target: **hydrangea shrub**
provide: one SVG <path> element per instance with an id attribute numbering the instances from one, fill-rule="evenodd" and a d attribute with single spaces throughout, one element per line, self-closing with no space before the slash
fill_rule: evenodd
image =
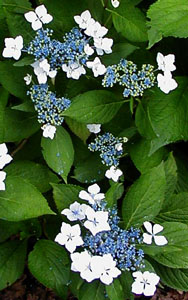
<path id="1" fill-rule="evenodd" d="M 188 6 L 183 0 L 154 0 L 149 3 L 145 1 L 115 0 L 54 1 L 2 0 L 0 4 L 1 44 L 0 79 L 0 274 L 0 290 L 15 282 L 23 273 L 26 264 L 34 277 L 45 286 L 52 289 L 61 299 L 67 299 L 70 294 L 80 299 L 113 300 L 134 299 L 134 295 L 153 296 L 158 285 L 162 289 L 169 287 L 188 292 L 188 169 L 185 149 L 188 136 L 188 117 L 186 64 L 187 60 L 185 53 L 188 35 L 186 18 L 182 18 L 182 14 L 187 16 Z"/>

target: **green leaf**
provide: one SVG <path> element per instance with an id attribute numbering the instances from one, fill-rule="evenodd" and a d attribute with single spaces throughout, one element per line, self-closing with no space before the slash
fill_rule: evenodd
<path id="1" fill-rule="evenodd" d="M 188 270 L 186 269 L 176 269 L 165 267 L 158 263 L 157 262 L 154 266 L 156 271 L 162 282 L 163 283 L 168 286 L 179 291 L 188 291 Z"/>
<path id="2" fill-rule="evenodd" d="M 124 300 L 124 294 L 122 286 L 119 279 L 115 279 L 112 284 L 108 285 L 105 286 L 107 294 L 110 300 Z"/>
<path id="3" fill-rule="evenodd" d="M 118 183 L 113 183 L 111 187 L 108 190 L 105 195 L 105 200 L 108 204 L 108 206 L 112 207 L 112 206 L 117 204 L 117 200 L 120 199 L 123 194 L 124 190 L 124 187 L 122 183 L 120 183 L 116 182 Z"/>
<path id="4" fill-rule="evenodd" d="M 81 286 L 80 293 L 80 300 L 86 300 L 90 299 L 95 300 L 104 300 L 106 299 L 105 294 L 105 289 L 104 285 L 99 282 L 101 281 L 96 281 L 89 283 L 85 283 Z"/>
<path id="5" fill-rule="evenodd" d="M 120 281 L 123 288 L 124 295 L 124 299 L 127 300 L 134 300 L 134 298 L 133 294 L 131 290 L 131 288 L 133 281 L 134 281 L 132 276 L 130 272 L 128 271 L 123 271 L 120 277 Z"/>
<path id="6" fill-rule="evenodd" d="M 52 241 L 46 240 L 41 240 L 36 243 L 33 251 L 29 255 L 29 259 L 28 263 L 29 265 L 29 269 L 33 276 L 40 282 L 47 287 L 52 289 L 61 297 L 65 297 L 66 287 L 65 285 L 69 282 L 69 278 L 70 270 L 69 262 L 67 254 L 64 248 Z"/>
<path id="7" fill-rule="evenodd" d="M 0 81 L 3 87 L 7 90 L 13 95 L 19 98 L 23 99 L 27 98 L 27 92 L 28 88 L 25 84 L 23 77 L 28 73 L 30 72 L 30 68 L 28 67 L 21 68 L 17 68 L 13 66 L 11 61 L 1 61 L 0 64 Z"/>
<path id="8" fill-rule="evenodd" d="M 178 178 L 176 187 L 176 191 L 179 192 L 188 192 L 188 173 L 187 156 L 184 154 L 180 152 L 180 154 L 176 156 L 175 157 L 176 162 L 178 171 L 177 172 Z"/>
<path id="9" fill-rule="evenodd" d="M 47 214 L 54 214 L 49 207 L 47 201 L 42 195 L 33 185 L 19 177 L 9 176 L 6 179 L 6 191 L 0 191 L 0 218 L 4 220 L 11 221 L 20 221 L 36 217 Z"/>
<path id="10" fill-rule="evenodd" d="M 32 10 L 31 5 L 31 3 L 27 0 L 2 0 L 0 4 L 0 6 L 4 7 L 10 11 L 16 13 L 21 14 L 26 12 L 30 10 Z"/>
<path id="11" fill-rule="evenodd" d="M 109 10 L 112 14 L 113 22 L 114 26 L 118 33 L 121 33 L 124 37 L 130 41 L 135 42 L 143 42 L 148 40 L 147 33 L 146 20 L 144 15 L 141 11 L 141 10 L 137 8 L 132 5 L 131 0 L 129 2 L 121 1 L 121 5 L 117 8 L 114 10 Z"/>
<path id="12" fill-rule="evenodd" d="M 174 193 L 177 182 L 177 167 L 176 162 L 173 156 L 172 151 L 169 155 L 168 159 L 165 161 L 164 166 L 165 173 L 166 177 L 166 183 L 165 200 L 166 198 L 168 203 L 168 200 L 172 195 Z M 163 204 L 166 205 L 166 199 Z"/>
<path id="13" fill-rule="evenodd" d="M 27 245 L 26 240 L 21 242 L 17 240 L 13 240 L 15 241 L 9 241 L 0 245 L 0 279 L 1 277 L 0 284 L 0 290 L 4 289 L 5 288 L 15 282 L 22 274 L 24 269 L 26 254 L 26 247 Z"/>
<path id="14" fill-rule="evenodd" d="M 53 190 L 53 197 L 57 208 L 60 213 L 63 209 L 70 207 L 68 206 L 75 201 L 79 201 L 78 195 L 82 188 L 78 186 L 70 184 L 52 184 Z"/>
<path id="15" fill-rule="evenodd" d="M 145 220 L 149 221 L 153 219 L 159 212 L 161 208 L 164 199 L 165 185 L 166 181 L 165 180 L 165 176 L 163 162 L 159 166 L 152 169 L 146 173 L 140 176 L 140 178 L 136 181 L 134 183 L 129 190 L 125 197 L 123 202 L 122 213 L 125 224 L 125 228 L 129 228 L 132 226 L 138 226 L 142 225 Z"/>
<path id="16" fill-rule="evenodd" d="M 162 33 L 160 32 L 155 28 L 150 28 L 148 31 L 148 35 L 149 43 L 147 49 L 150 49 L 151 47 L 162 39 Z"/>
<path id="17" fill-rule="evenodd" d="M 64 180 L 65 181 L 67 181 L 67 176 L 70 171 L 74 158 L 74 150 L 70 136 L 66 130 L 62 127 L 57 127 L 57 130 L 55 136 L 53 140 L 51 140 L 48 138 L 42 138 L 41 145 L 43 149 L 42 152 L 45 160 L 50 168 L 61 176 Z"/>
<path id="18" fill-rule="evenodd" d="M 12 163 L 5 168 L 5 173 L 6 171 L 7 175 L 16 176 L 27 180 L 32 184 L 42 193 L 46 192 L 51 189 L 50 182 L 54 182 L 55 183 L 59 182 L 59 180 L 57 176 L 50 171 L 47 167 L 47 166 L 29 161 L 25 161 L 24 160 L 20 161 L 16 161 Z"/>
<path id="19" fill-rule="evenodd" d="M 66 117 L 65 119 L 67 124 L 73 133 L 77 136 L 82 140 L 84 141 L 82 142 L 86 142 L 87 138 L 89 137 L 90 133 L 86 126 L 86 124 L 84 124 L 70 118 Z"/>
<path id="20" fill-rule="evenodd" d="M 150 6 L 150 7 L 148 11 L 147 16 L 150 20 L 149 25 L 153 30 L 156 30 L 161 33 L 164 37 L 171 36 L 175 37 L 184 38 L 188 37 L 187 26 L 188 28 L 188 3 L 187 3 L 183 0 L 159 0 Z"/>
<path id="21" fill-rule="evenodd" d="M 130 144 L 129 145 L 129 150 L 131 158 L 133 161 L 136 167 L 141 173 L 145 173 L 146 172 L 152 168 L 157 166 L 163 160 L 167 153 L 167 151 L 164 147 L 160 149 L 150 156 L 149 155 L 151 145 L 151 141 L 146 139 L 137 137 L 137 139 Z"/>
<path id="22" fill-rule="evenodd" d="M 24 57 L 25 58 L 18 60 L 20 61 L 16 61 L 13 65 L 13 66 L 20 67 L 31 65 L 33 62 L 34 64 L 34 58 L 30 56 L 28 56 Z"/>
<path id="23" fill-rule="evenodd" d="M 109 122 L 116 114 L 124 102 L 124 100 L 119 100 L 116 95 L 111 92 L 102 90 L 96 90 L 94 91 L 89 91 L 79 95 L 74 98 L 72 103 L 70 107 L 62 115 L 67 116 L 79 122 L 84 123 L 97 123 L 101 124 Z"/>

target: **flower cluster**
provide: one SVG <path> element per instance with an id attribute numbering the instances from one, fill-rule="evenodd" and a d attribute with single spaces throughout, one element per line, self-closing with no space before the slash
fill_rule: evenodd
<path id="1" fill-rule="evenodd" d="M 38 119 L 39 123 L 46 124 L 54 126 L 60 126 L 63 122 L 64 118 L 60 114 L 70 106 L 71 102 L 70 100 L 63 97 L 59 98 L 57 98 L 55 93 L 49 91 L 49 86 L 46 84 L 41 84 L 39 85 L 33 85 L 28 93 L 31 97 L 31 99 L 38 114 Z"/>
<path id="2" fill-rule="evenodd" d="M 100 152 L 100 156 L 102 160 L 102 163 L 106 165 L 107 166 L 113 166 L 117 167 L 119 164 L 119 160 L 123 153 L 123 143 L 127 142 L 128 140 L 127 138 L 115 137 L 110 133 L 106 133 L 102 135 L 98 135 L 93 142 L 88 145 L 89 150 L 95 152 L 93 151 L 98 151 Z"/>
<path id="3" fill-rule="evenodd" d="M 11 162 L 13 158 L 8 154 L 8 150 L 6 144 L 4 143 L 2 144 L 0 144 L 0 170 L 2 170 L 6 164 L 10 163 Z M 5 190 L 5 185 L 4 181 L 6 177 L 6 172 L 2 171 L 0 171 L 0 190 Z"/>
<path id="4" fill-rule="evenodd" d="M 126 97 L 132 96 L 135 97 L 142 96 L 145 90 L 154 86 L 155 78 L 154 71 L 154 67 L 151 65 L 147 64 L 143 64 L 141 70 L 137 71 L 137 66 L 132 61 L 128 61 L 125 59 L 121 59 L 119 64 L 115 65 L 108 66 L 101 85 L 105 87 L 113 87 L 115 83 L 126 88 L 124 90 L 123 92 L 123 96 Z"/>

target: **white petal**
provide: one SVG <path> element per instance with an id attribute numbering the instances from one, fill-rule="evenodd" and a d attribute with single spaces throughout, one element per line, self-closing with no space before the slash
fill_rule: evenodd
<path id="1" fill-rule="evenodd" d="M 152 226 L 153 225 L 149 222 L 147 221 L 146 220 L 143 224 L 146 230 L 151 234 L 153 233 Z"/>
<path id="2" fill-rule="evenodd" d="M 15 38 L 15 42 L 17 49 L 21 50 L 23 47 L 23 40 L 22 36 L 18 36 Z"/>
<path id="3" fill-rule="evenodd" d="M 5 143 L 1 143 L 3 144 L 0 144 L 0 156 L 6 155 L 8 152 L 8 151 L 7 147 Z"/>
<path id="4" fill-rule="evenodd" d="M 42 28 L 42 22 L 38 19 L 34 21 L 33 20 L 31 27 L 32 25 L 32 29 L 36 31 L 37 30 L 41 28 Z"/>
<path id="5" fill-rule="evenodd" d="M 35 10 L 36 14 L 40 17 L 42 17 L 47 14 L 47 10 L 44 5 L 42 5 L 38 6 Z"/>
<path id="6" fill-rule="evenodd" d="M 143 242 L 147 244 L 152 244 L 152 235 L 145 233 L 143 235 Z"/>
<path id="7" fill-rule="evenodd" d="M 162 231 L 163 230 L 163 226 L 162 226 L 158 224 L 154 224 L 153 229 L 153 233 L 156 234 Z"/>
<path id="8" fill-rule="evenodd" d="M 88 187 L 88 191 L 90 194 L 94 194 L 94 195 L 99 193 L 100 191 L 100 187 L 96 184 L 94 184 Z"/>
<path id="9" fill-rule="evenodd" d="M 156 286 L 151 284 L 150 286 L 150 284 L 146 284 L 144 290 L 143 294 L 146 296 L 153 296 L 156 290 Z"/>
<path id="10" fill-rule="evenodd" d="M 143 277 L 149 284 L 153 285 L 157 285 L 159 283 L 160 277 L 156 274 L 152 272 L 146 271 L 143 273 Z"/>
<path id="11" fill-rule="evenodd" d="M 4 182 L 0 182 L 0 190 L 4 190 L 3 191 L 6 189 L 5 184 Z"/>
<path id="12" fill-rule="evenodd" d="M 36 13 L 32 11 L 25 13 L 24 16 L 27 21 L 31 23 L 37 19 L 38 19 Z"/>
<path id="13" fill-rule="evenodd" d="M 51 22 L 53 19 L 53 17 L 49 14 L 44 15 L 42 18 L 41 16 L 41 20 L 43 24 L 47 24 Z"/>
<path id="14" fill-rule="evenodd" d="M 144 283 L 138 282 L 140 281 L 135 281 L 134 283 L 133 281 L 132 288 L 132 292 L 136 294 L 142 294 L 144 290 Z"/>
<path id="15" fill-rule="evenodd" d="M 107 285 L 110 285 L 113 281 L 113 277 L 108 275 L 105 273 L 101 275 L 100 278 L 101 282 L 102 282 Z"/>
<path id="16" fill-rule="evenodd" d="M 18 60 L 19 59 L 21 55 L 21 51 L 16 49 L 15 49 L 13 54 L 12 57 L 16 60 Z"/>
<path id="17" fill-rule="evenodd" d="M 163 236 L 154 236 L 154 240 L 156 245 L 161 246 L 168 244 L 168 243 L 167 239 Z"/>
<path id="18" fill-rule="evenodd" d="M 120 2 L 117 0 L 111 0 L 112 5 L 115 9 L 116 8 L 119 6 Z"/>
<path id="19" fill-rule="evenodd" d="M 55 242 L 59 243 L 61 245 L 65 245 L 65 244 L 67 240 L 66 236 L 61 233 L 59 233 L 55 238 Z"/>
<path id="20" fill-rule="evenodd" d="M 6 172 L 2 171 L 0 171 L 0 180 L 1 182 L 5 180 L 6 176 Z"/>
<path id="21" fill-rule="evenodd" d="M 80 190 L 78 197 L 81 199 L 89 201 L 92 199 L 90 194 L 83 190 L 81 192 Z"/>
<path id="22" fill-rule="evenodd" d="M 37 77 L 39 84 L 45 84 L 47 81 L 47 75 L 44 71 L 43 73 L 39 74 Z"/>
<path id="23" fill-rule="evenodd" d="M 76 243 L 75 245 L 74 241 L 69 240 L 71 241 L 66 242 L 65 247 L 70 253 L 73 253 L 74 252 L 76 248 Z"/>

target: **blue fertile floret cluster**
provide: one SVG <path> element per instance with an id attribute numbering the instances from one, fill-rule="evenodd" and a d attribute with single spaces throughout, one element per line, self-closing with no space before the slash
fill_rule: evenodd
<path id="1" fill-rule="evenodd" d="M 116 261 L 117 265 L 122 271 L 127 270 L 135 270 L 139 267 L 140 268 L 144 267 L 143 261 L 144 253 L 142 249 L 137 249 L 135 244 L 139 245 L 142 241 L 141 233 L 139 229 L 130 227 L 130 230 L 124 230 L 119 227 L 119 223 L 120 219 L 117 215 L 117 208 L 108 208 L 109 216 L 109 224 L 112 230 L 108 231 L 104 231 L 99 233 L 94 236 L 88 232 L 86 235 L 84 241 L 84 247 L 88 248 L 89 251 L 94 255 L 99 255 L 101 256 L 105 254 L 111 254 Z"/>
<path id="2" fill-rule="evenodd" d="M 113 87 L 115 83 L 126 88 L 124 90 L 123 92 L 123 96 L 126 97 L 132 96 L 135 97 L 142 96 L 145 90 L 154 86 L 155 81 L 154 68 L 152 65 L 148 64 L 143 64 L 141 70 L 137 71 L 137 66 L 132 61 L 128 61 L 125 59 L 121 59 L 119 64 L 115 65 L 112 65 L 108 67 L 103 79 L 102 84 L 105 87 Z"/>
<path id="3" fill-rule="evenodd" d="M 32 102 L 33 101 L 36 112 L 37 111 L 38 115 L 38 119 L 39 123 L 55 125 L 58 126 L 62 124 L 64 119 L 62 115 L 60 114 L 70 106 L 71 102 L 70 100 L 63 97 L 61 98 L 57 98 L 55 93 L 49 91 L 49 88 L 47 84 L 42 84 L 40 85 L 33 85 L 28 93 L 31 97 Z"/>

